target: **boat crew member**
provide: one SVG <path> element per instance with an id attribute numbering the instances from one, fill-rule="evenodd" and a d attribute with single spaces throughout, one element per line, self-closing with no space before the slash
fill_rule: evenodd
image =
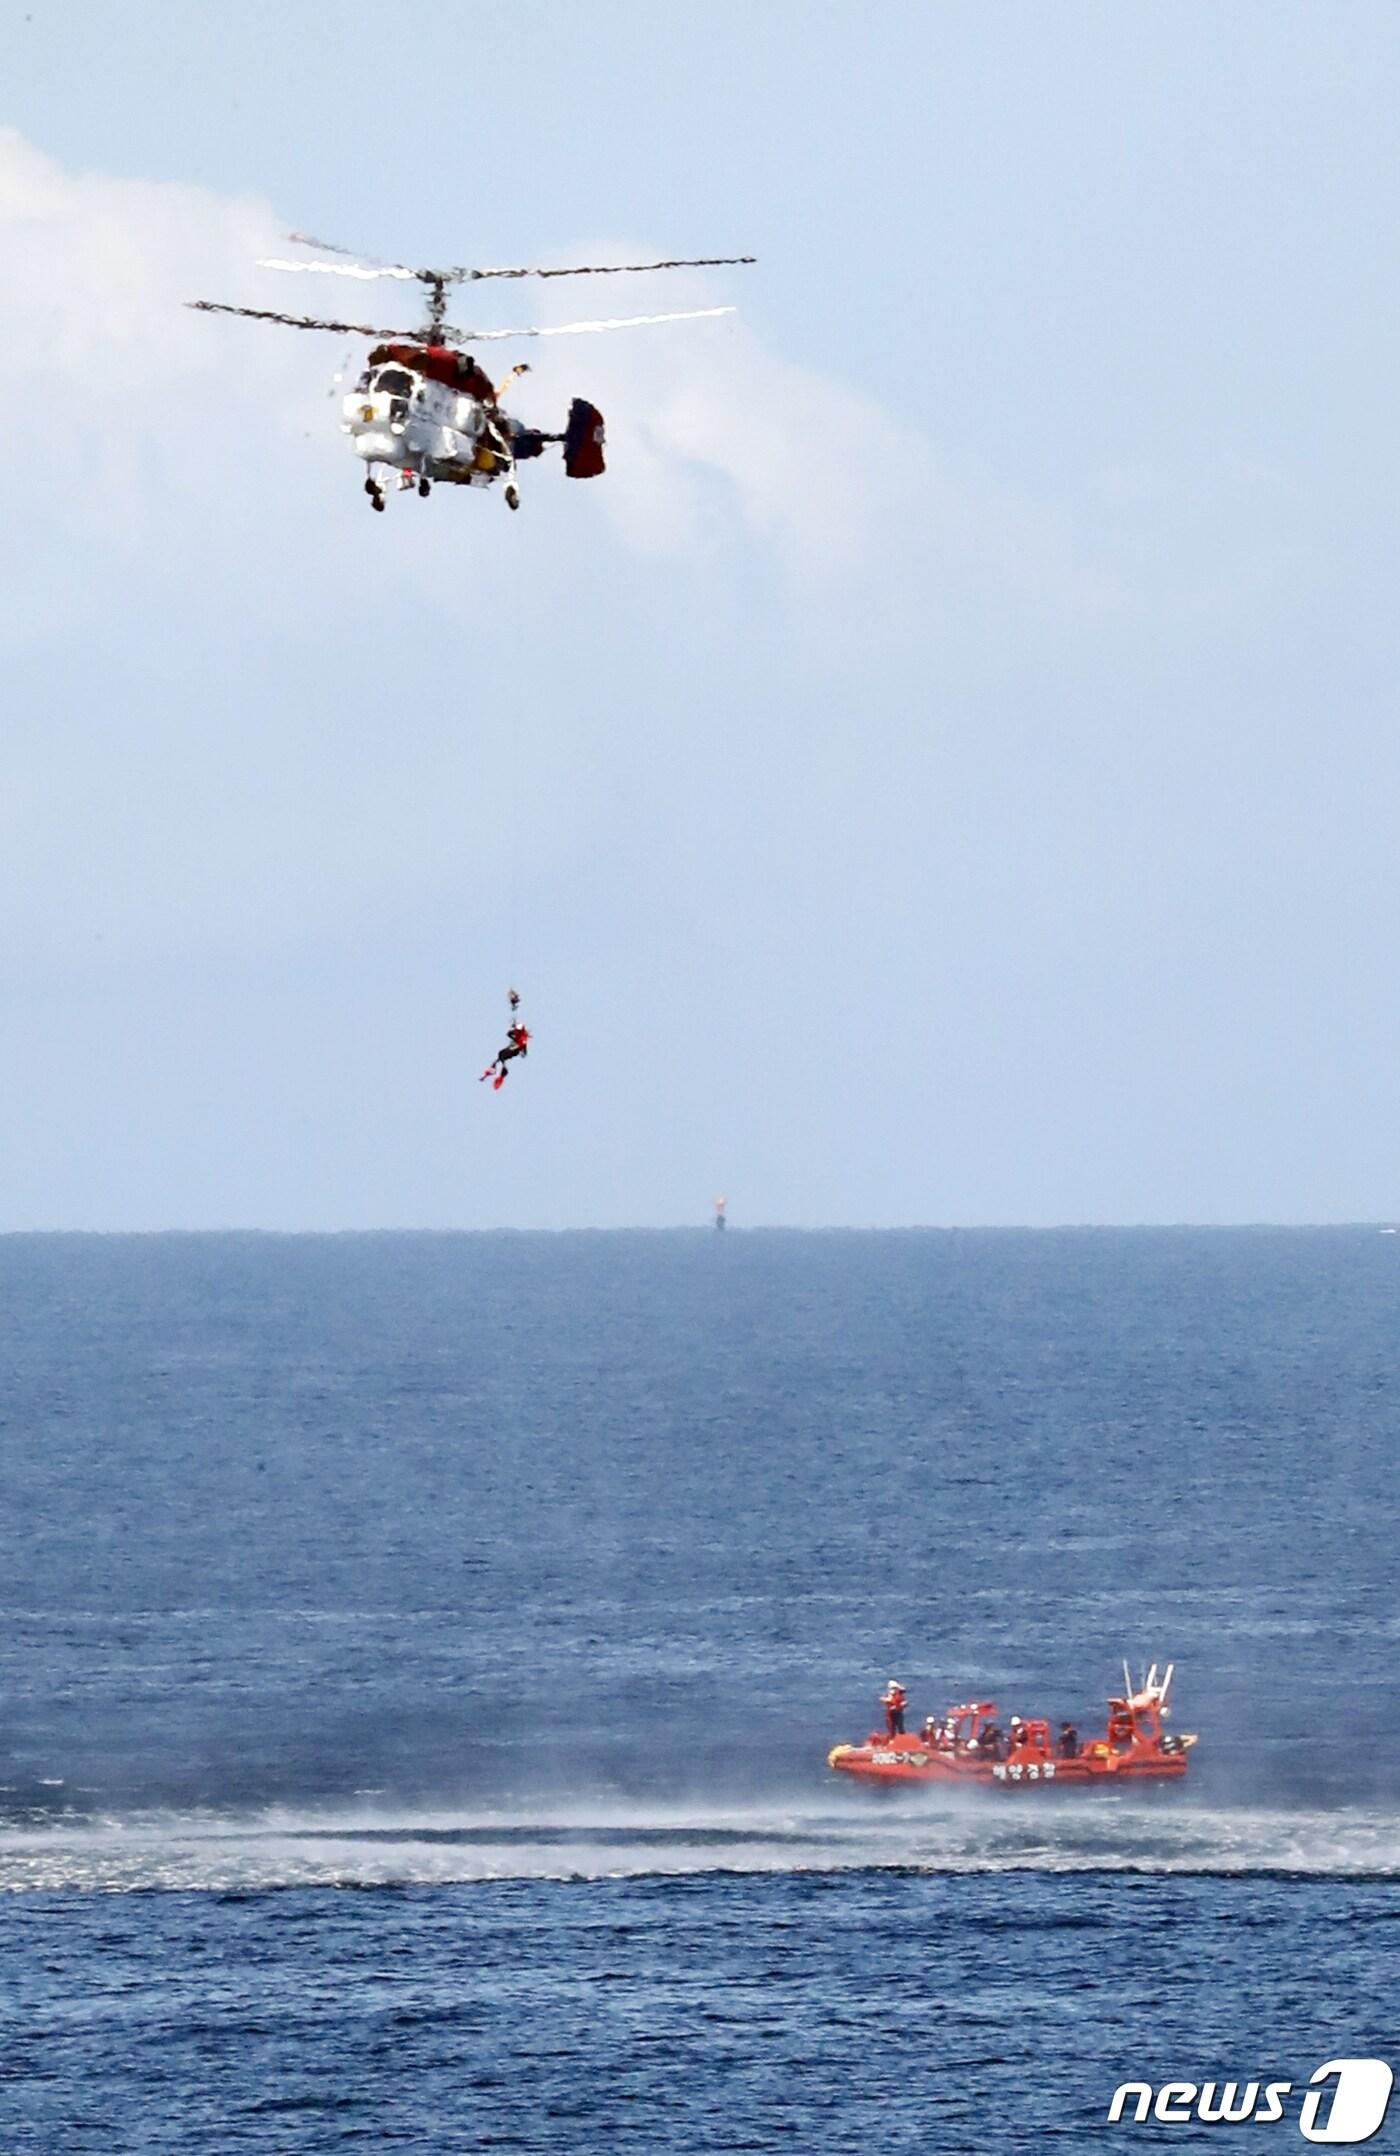
<path id="1" fill-rule="evenodd" d="M 1010 1723 L 1010 1731 L 1009 1740 L 1011 1748 L 1023 1747 L 1028 1741 L 1028 1735 L 1024 1721 L 1019 1715 L 1012 1715 Z"/>
<path id="2" fill-rule="evenodd" d="M 907 1700 L 905 1689 L 896 1680 L 890 1679 L 880 1701 L 884 1709 L 886 1724 L 886 1734 L 891 1737 L 905 1732 L 905 1711 Z"/>
<path id="3" fill-rule="evenodd" d="M 1066 1759 L 1077 1758 L 1079 1751 L 1079 1742 L 1078 1733 L 1074 1725 L 1067 1720 L 1060 1725 L 1058 1744 L 1059 1757 Z"/>
<path id="4" fill-rule="evenodd" d="M 938 1747 L 940 1739 L 940 1724 L 937 1718 L 931 1715 L 926 1718 L 921 1731 L 921 1739 L 927 1749 L 932 1750 Z"/>

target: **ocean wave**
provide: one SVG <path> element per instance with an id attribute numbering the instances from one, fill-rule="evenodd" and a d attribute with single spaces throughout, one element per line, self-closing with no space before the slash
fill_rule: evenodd
<path id="1" fill-rule="evenodd" d="M 774 1873 L 1138 1873 L 1152 1875 L 1359 1879 L 1400 1877 L 1400 1813 L 1390 1809 L 1275 1810 L 1143 1805 L 1113 1798 L 1065 1799 L 1030 1814 L 962 1795 L 951 1801 L 884 1804 L 850 1812 L 794 1808 L 644 1810 L 615 1806 L 526 1816 L 505 1812 L 394 1815 L 381 1809 L 260 1813 L 252 1816 L 146 1813 L 71 1824 L 15 1825 L 0 1833 L 0 1890 L 255 1892 L 294 1887 L 390 1887 Z"/>

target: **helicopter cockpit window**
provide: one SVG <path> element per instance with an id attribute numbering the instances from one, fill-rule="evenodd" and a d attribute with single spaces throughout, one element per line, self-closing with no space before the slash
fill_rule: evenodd
<path id="1" fill-rule="evenodd" d="M 408 396 L 412 391 L 413 385 L 412 378 L 404 371 L 386 368 L 379 373 L 376 386 L 380 393 L 393 396 Z"/>

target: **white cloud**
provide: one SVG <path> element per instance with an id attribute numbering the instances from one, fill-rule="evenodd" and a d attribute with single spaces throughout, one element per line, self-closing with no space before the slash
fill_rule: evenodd
<path id="1" fill-rule="evenodd" d="M 612 426 L 615 480 L 608 506 L 620 529 L 635 545 L 666 543 L 675 551 L 723 546 L 734 518 L 798 576 L 823 582 L 869 560 L 879 548 L 881 526 L 914 515 L 933 460 L 925 440 L 897 427 L 875 402 L 837 379 L 794 364 L 771 351 L 742 320 L 667 327 L 634 335 L 656 340 L 643 352 L 619 336 L 598 356 L 589 353 L 589 377 L 618 415 Z"/>
<path id="2" fill-rule="evenodd" d="M 44 439 L 64 472 L 124 480 L 176 430 L 196 419 L 215 442 L 226 434 L 226 412 L 249 399 L 253 385 L 292 380 L 297 364 L 270 339 L 236 358 L 182 302 L 200 296 L 249 297 L 249 265 L 277 234 L 277 221 L 267 204 L 223 199 L 199 189 L 67 173 L 10 129 L 0 130 L 0 238 L 5 270 L 0 315 L 7 341 L 31 353 L 51 399 Z"/>

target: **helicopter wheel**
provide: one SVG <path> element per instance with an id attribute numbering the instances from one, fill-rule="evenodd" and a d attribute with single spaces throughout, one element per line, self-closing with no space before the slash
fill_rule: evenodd
<path id="1" fill-rule="evenodd" d="M 518 510 L 520 503 L 519 492 L 513 484 L 507 484 L 504 496 L 507 507 L 513 511 Z"/>
<path id="2" fill-rule="evenodd" d="M 385 510 L 386 504 L 384 496 L 382 492 L 376 491 L 372 498 L 372 506 L 375 511 L 382 512 Z"/>
<path id="3" fill-rule="evenodd" d="M 424 499 L 428 498 L 431 490 L 430 483 L 426 477 L 421 477 L 418 483 L 418 491 L 420 498 Z"/>

